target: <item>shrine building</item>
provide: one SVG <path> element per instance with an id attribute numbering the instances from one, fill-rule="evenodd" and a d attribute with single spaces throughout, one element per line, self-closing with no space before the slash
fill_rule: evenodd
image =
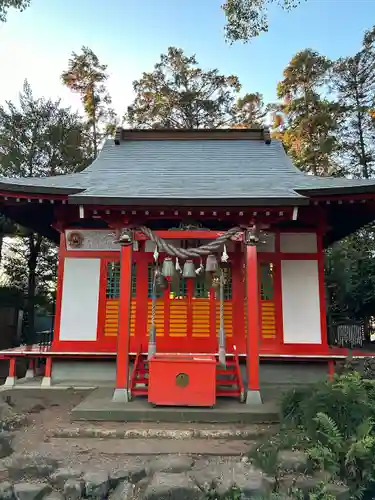
<path id="1" fill-rule="evenodd" d="M 375 180 L 359 180 L 306 175 L 294 166 L 280 142 L 271 138 L 268 129 L 170 130 L 132 130 L 118 129 L 115 138 L 106 141 L 96 160 L 83 172 L 44 178 L 0 179 L 0 206 L 4 215 L 60 244 L 54 329 L 51 345 L 20 346 L 0 353 L 10 364 L 6 386 L 16 385 L 15 366 L 18 357 L 29 358 L 31 370 L 35 359 L 45 359 L 45 372 L 41 383 L 44 387 L 66 380 L 113 382 L 113 400 L 126 402 L 137 397 L 147 397 L 152 404 L 214 406 L 217 396 L 235 397 L 250 404 L 261 402 L 260 389 L 263 373 L 279 378 L 283 367 L 295 366 L 292 376 L 303 377 L 307 363 L 317 362 L 327 375 L 332 374 L 334 360 L 347 355 L 348 349 L 328 346 L 324 276 L 324 249 L 375 219 Z"/>

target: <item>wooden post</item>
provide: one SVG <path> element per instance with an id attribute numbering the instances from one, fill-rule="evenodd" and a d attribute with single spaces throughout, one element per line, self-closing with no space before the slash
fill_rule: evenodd
<path id="1" fill-rule="evenodd" d="M 10 387 L 14 387 L 16 379 L 16 358 L 14 357 L 9 359 L 9 371 L 8 376 L 5 381 L 4 386 Z"/>
<path id="2" fill-rule="evenodd" d="M 32 358 L 30 358 L 28 364 L 28 368 L 26 372 L 25 377 L 27 379 L 33 379 L 35 375 L 35 360 Z"/>
<path id="3" fill-rule="evenodd" d="M 329 359 L 328 362 L 328 379 L 329 381 L 333 381 L 335 373 L 335 360 L 333 359 Z"/>
<path id="4" fill-rule="evenodd" d="M 247 340 L 246 344 L 247 350 L 247 391 L 246 404 L 258 404 L 262 403 L 259 384 L 259 353 L 260 331 L 259 297 L 258 276 L 258 270 L 257 249 L 251 238 L 245 237 L 246 249 L 246 297 L 247 301 L 246 305 L 247 309 Z"/>
<path id="5" fill-rule="evenodd" d="M 116 385 L 112 400 L 118 402 L 128 402 L 130 398 L 129 389 L 129 349 L 130 333 L 131 311 L 131 286 L 132 264 L 132 248 L 133 240 L 130 236 L 129 239 L 121 242 L 120 271 L 120 293 L 119 316 L 119 322 L 117 342 L 116 380 Z"/>
<path id="6" fill-rule="evenodd" d="M 50 387 L 51 385 L 52 364 L 52 359 L 49 355 L 46 359 L 45 371 L 44 376 L 41 383 L 41 387 Z"/>

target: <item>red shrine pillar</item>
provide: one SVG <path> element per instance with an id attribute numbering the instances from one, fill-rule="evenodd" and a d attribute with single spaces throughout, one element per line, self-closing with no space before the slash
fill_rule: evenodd
<path id="1" fill-rule="evenodd" d="M 247 331 L 246 346 L 247 358 L 246 362 L 247 374 L 247 389 L 246 404 L 262 404 L 260 393 L 259 380 L 259 354 L 260 332 L 260 312 L 258 278 L 258 269 L 257 248 L 251 232 L 247 231 L 245 234 L 246 254 L 245 258 L 246 266 L 246 285 Z"/>
<path id="2" fill-rule="evenodd" d="M 116 385 L 112 400 L 118 402 L 128 402 L 130 398 L 129 389 L 129 349 L 130 331 L 131 309 L 131 285 L 132 263 L 133 237 L 131 230 L 124 230 L 119 239 L 121 245 L 120 264 L 120 289 L 119 318 L 117 344 L 116 377 Z"/>

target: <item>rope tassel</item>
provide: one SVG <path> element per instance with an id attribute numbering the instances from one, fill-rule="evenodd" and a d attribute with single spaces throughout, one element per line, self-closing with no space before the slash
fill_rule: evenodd
<path id="1" fill-rule="evenodd" d="M 178 257 L 176 257 L 176 263 L 175 268 L 177 272 L 181 273 L 182 271 L 181 266 L 180 266 Z"/>
<path id="2" fill-rule="evenodd" d="M 223 252 L 221 258 L 221 262 L 226 263 L 228 262 L 229 258 L 229 256 L 227 252 L 226 245 L 224 244 Z"/>

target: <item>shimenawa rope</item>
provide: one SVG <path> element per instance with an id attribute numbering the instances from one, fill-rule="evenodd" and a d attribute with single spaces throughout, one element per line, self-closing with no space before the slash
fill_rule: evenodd
<path id="1" fill-rule="evenodd" d="M 154 242 L 159 250 L 168 254 L 168 255 L 177 257 L 181 259 L 186 259 L 205 256 L 218 251 L 223 244 L 229 239 L 234 236 L 239 232 L 242 231 L 240 227 L 233 227 L 218 237 L 213 241 L 199 247 L 186 249 L 176 247 L 168 243 L 157 235 L 150 229 L 145 226 L 140 226 L 140 231 L 152 241 Z M 183 239 L 183 232 L 180 233 Z"/>

